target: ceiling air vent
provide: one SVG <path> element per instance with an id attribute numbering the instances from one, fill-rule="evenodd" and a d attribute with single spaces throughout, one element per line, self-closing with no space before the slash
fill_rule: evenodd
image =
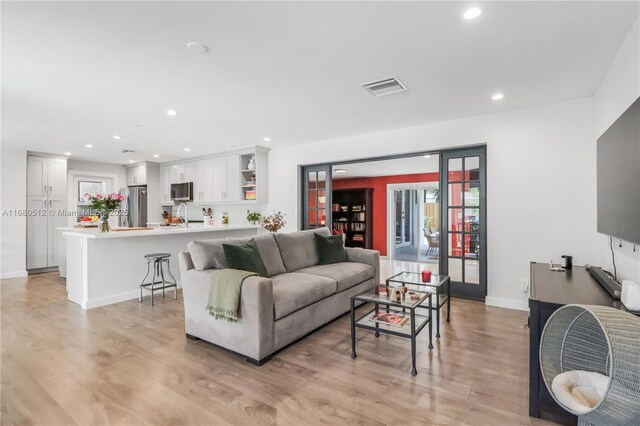
<path id="1" fill-rule="evenodd" d="M 375 96 L 382 96 L 400 92 L 407 90 L 407 87 L 396 77 L 392 77 L 385 79 L 363 84 L 361 86 Z"/>
<path id="2" fill-rule="evenodd" d="M 135 153 L 136 151 L 128 149 L 122 149 L 121 148 L 120 153 L 124 154 L 131 153 Z"/>

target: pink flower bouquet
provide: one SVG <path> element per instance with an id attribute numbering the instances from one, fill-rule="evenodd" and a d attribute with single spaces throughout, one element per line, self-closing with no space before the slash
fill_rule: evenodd
<path id="1" fill-rule="evenodd" d="M 100 218 L 100 223 L 99 227 L 101 232 L 108 232 L 110 229 L 108 221 L 109 215 L 111 212 L 117 209 L 122 201 L 124 201 L 125 197 L 118 193 L 113 192 L 109 194 L 98 193 L 94 195 L 86 193 L 82 196 L 90 203 L 92 208 L 96 211 L 96 213 Z"/>

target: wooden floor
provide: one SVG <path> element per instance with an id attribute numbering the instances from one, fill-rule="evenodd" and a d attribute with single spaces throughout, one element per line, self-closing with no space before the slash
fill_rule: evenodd
<path id="1" fill-rule="evenodd" d="M 384 335 L 377 339 L 365 330 L 358 330 L 358 359 L 350 359 L 349 317 L 345 316 L 280 352 L 268 364 L 257 368 L 238 357 L 201 341 L 195 342 L 185 339 L 182 300 L 169 297 L 153 306 L 132 301 L 86 311 L 67 301 L 63 280 L 55 273 L 1 281 L 1 424 L 156 424 L 167 425 L 190 424 L 463 424 L 492 425 L 545 424 L 527 416 L 528 372 L 528 330 L 521 328 L 527 317 L 524 312 L 489 307 L 477 302 L 453 300 L 452 321 L 443 327 L 442 338 L 431 353 L 427 349 L 427 333 L 419 335 L 417 377 L 410 376 L 410 341 Z"/>

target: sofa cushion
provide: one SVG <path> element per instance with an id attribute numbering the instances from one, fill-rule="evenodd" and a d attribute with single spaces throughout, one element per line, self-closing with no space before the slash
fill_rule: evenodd
<path id="1" fill-rule="evenodd" d="M 253 272 L 262 277 L 267 277 L 268 275 L 262 258 L 254 238 L 249 241 L 245 244 L 223 244 L 223 248 L 226 260 L 229 268 Z"/>
<path id="2" fill-rule="evenodd" d="M 228 267 L 222 245 L 225 244 L 246 244 L 252 238 L 228 238 L 226 239 L 220 239 L 198 240 L 190 242 L 188 246 L 195 269 L 202 270 L 210 269 L 214 268 L 219 269 Z M 256 244 L 266 268 L 268 277 L 281 274 L 286 272 L 278 247 L 272 234 L 265 234 L 255 237 Z"/>
<path id="3" fill-rule="evenodd" d="M 318 264 L 323 265 L 349 261 L 348 260 L 347 255 L 345 251 L 343 237 L 339 235 L 324 236 L 316 233 L 314 234 L 319 261 Z"/>
<path id="4" fill-rule="evenodd" d="M 374 277 L 375 269 L 371 266 L 366 264 L 353 262 L 344 262 L 327 265 L 319 265 L 301 269 L 296 272 L 307 274 L 326 277 L 336 281 L 338 293 L 348 289 Z"/>
<path id="5" fill-rule="evenodd" d="M 333 294 L 336 292 L 336 281 L 326 277 L 299 273 L 287 273 L 272 277 L 273 287 L 274 315 L 275 321 Z"/>
<path id="6" fill-rule="evenodd" d="M 325 227 L 316 229 L 296 232 L 291 233 L 275 234 L 275 238 L 285 267 L 287 272 L 293 272 L 303 268 L 313 266 L 318 264 L 318 257 L 314 234 L 317 233 L 321 235 L 327 236 L 331 235 L 329 229 Z"/>

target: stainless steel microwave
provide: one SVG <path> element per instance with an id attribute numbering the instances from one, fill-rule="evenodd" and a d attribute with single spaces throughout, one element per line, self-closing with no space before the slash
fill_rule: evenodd
<path id="1" fill-rule="evenodd" d="M 171 184 L 171 200 L 176 201 L 193 201 L 193 182 L 187 182 L 181 183 Z"/>

